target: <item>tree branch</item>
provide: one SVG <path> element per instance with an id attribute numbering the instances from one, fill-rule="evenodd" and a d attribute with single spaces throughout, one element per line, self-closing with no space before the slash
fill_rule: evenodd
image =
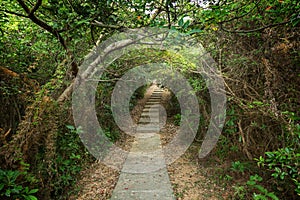
<path id="1" fill-rule="evenodd" d="M 247 12 L 239 16 L 236 16 L 230 19 L 226 20 L 225 20 L 219 23 L 223 23 L 221 24 L 225 23 L 238 19 L 242 18 L 248 15 L 249 14 L 257 7 L 261 0 L 260 0 L 256 2 L 252 9 L 251 9 Z"/>
<path id="2" fill-rule="evenodd" d="M 27 6 L 24 1 L 20 0 L 17 0 L 18 2 L 28 15 L 30 12 L 30 10 Z"/>
<path id="3" fill-rule="evenodd" d="M 0 66 L 0 72 L 1 70 L 3 74 L 13 77 L 20 77 L 18 76 L 20 75 L 15 72 L 5 67 Z"/>
<path id="4" fill-rule="evenodd" d="M 76 62 L 74 61 L 74 57 L 70 50 L 68 48 L 65 39 L 61 36 L 59 32 L 51 26 L 46 23 L 40 19 L 36 17 L 35 12 L 41 6 L 42 2 L 42 0 L 37 0 L 37 2 L 31 10 L 28 7 L 23 0 L 17 0 L 18 2 L 24 10 L 28 15 L 27 18 L 31 19 L 30 20 L 55 36 L 66 51 L 68 55 L 72 61 L 71 65 L 72 67 L 72 75 L 75 77 L 78 71 L 78 66 Z"/>
<path id="5" fill-rule="evenodd" d="M 91 22 L 91 24 L 99 27 L 106 28 L 119 29 L 123 27 L 121 26 L 113 25 L 109 25 L 103 24 L 103 23 L 96 20 L 93 21 L 95 22 Z"/>
<path id="6" fill-rule="evenodd" d="M 282 25 L 289 23 L 290 23 L 290 20 L 282 22 L 279 23 L 271 24 L 264 26 L 263 26 L 259 28 L 248 30 L 229 30 L 224 28 L 222 24 L 218 24 L 220 25 L 220 29 L 226 32 L 233 33 L 247 33 L 258 32 L 263 30 L 267 28 L 274 27 Z"/>
<path id="7" fill-rule="evenodd" d="M 74 78 L 71 83 L 63 92 L 58 98 L 56 101 L 59 103 L 62 103 L 70 97 L 73 91 L 74 83 Z"/>
<path id="8" fill-rule="evenodd" d="M 171 29 L 171 19 L 169 5 L 171 2 L 168 0 L 166 2 L 165 8 L 166 8 L 168 23 L 168 28 Z"/>
<path id="9" fill-rule="evenodd" d="M 30 12 L 29 15 L 29 16 L 33 15 L 36 10 L 41 6 L 42 2 L 42 0 L 37 0 L 37 2 Z"/>
<path id="10" fill-rule="evenodd" d="M 65 41 L 57 31 L 53 28 L 47 24 L 43 21 L 37 18 L 34 14 L 34 13 L 38 8 L 42 2 L 42 0 L 38 0 L 37 4 L 36 4 L 32 10 L 29 9 L 23 0 L 17 0 L 21 6 L 28 15 L 27 18 L 31 19 L 32 21 L 41 27 L 49 32 L 56 37 L 64 48 L 64 49 L 68 51 L 68 49 L 66 45 Z"/>
<path id="11" fill-rule="evenodd" d="M 95 40 L 94 33 L 94 26 L 92 25 L 91 24 L 90 29 L 92 41 L 95 46 L 97 46 L 97 44 Z"/>
<path id="12" fill-rule="evenodd" d="M 155 2 L 157 3 L 157 8 L 155 5 L 155 9 L 156 9 L 154 13 L 151 17 L 149 22 L 148 25 L 150 25 L 152 21 L 154 21 L 159 14 L 163 11 L 164 7 L 164 0 L 160 0 L 159 2 Z"/>

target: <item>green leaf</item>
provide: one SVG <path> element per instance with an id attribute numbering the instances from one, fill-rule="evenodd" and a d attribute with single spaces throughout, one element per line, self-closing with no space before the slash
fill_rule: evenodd
<path id="1" fill-rule="evenodd" d="M 5 185 L 3 183 L 1 184 L 0 185 L 0 192 L 4 187 Z"/>
<path id="2" fill-rule="evenodd" d="M 202 31 L 204 30 L 197 29 L 193 29 L 187 32 L 188 36 L 189 35 L 196 33 L 204 32 Z"/>
<path id="3" fill-rule="evenodd" d="M 253 101 L 253 104 L 256 105 L 260 106 L 264 105 L 264 103 L 260 101 Z"/>
<path id="4" fill-rule="evenodd" d="M 247 185 L 248 185 L 252 186 L 256 184 L 256 182 L 252 180 L 248 180 L 250 181 L 247 181 Z"/>
<path id="5" fill-rule="evenodd" d="M 75 127 L 72 125 L 66 125 L 67 128 L 71 130 L 75 130 Z"/>
<path id="6" fill-rule="evenodd" d="M 37 192 L 39 190 L 37 189 L 33 189 L 31 190 L 30 190 L 28 194 L 32 194 Z"/>
<path id="7" fill-rule="evenodd" d="M 19 194 L 20 192 L 23 188 L 22 186 L 16 186 L 10 191 L 15 194 Z"/>
<path id="8" fill-rule="evenodd" d="M 183 24 L 183 28 L 184 30 L 188 28 L 187 27 L 190 25 L 190 21 L 189 20 L 187 21 Z"/>
<path id="9" fill-rule="evenodd" d="M 5 196 L 10 197 L 11 191 L 12 190 L 8 189 L 5 191 Z"/>
<path id="10" fill-rule="evenodd" d="M 263 180 L 262 177 L 258 176 L 260 175 L 255 174 L 254 176 L 250 176 L 250 180 L 256 181 L 260 181 L 259 182 Z"/>
<path id="11" fill-rule="evenodd" d="M 279 200 L 279 198 L 273 193 L 268 193 L 267 196 L 268 196 L 272 199 L 275 200 Z"/>
<path id="12" fill-rule="evenodd" d="M 183 17 L 178 21 L 178 25 L 181 27 L 182 27 L 184 23 L 183 18 Z"/>
<path id="13" fill-rule="evenodd" d="M 36 197 L 32 195 L 28 195 L 29 199 L 32 200 L 38 200 L 37 197 Z"/>
<path id="14" fill-rule="evenodd" d="M 253 197 L 253 199 L 256 200 L 267 200 L 267 196 L 266 198 L 265 196 L 260 194 L 255 194 L 254 192 Z"/>
<path id="15" fill-rule="evenodd" d="M 21 195 L 23 196 L 25 200 L 38 200 L 37 197 L 36 197 L 32 195 Z"/>
<path id="16" fill-rule="evenodd" d="M 263 186 L 259 185 L 255 185 L 254 187 L 256 188 L 262 193 L 266 194 L 268 192 Z"/>

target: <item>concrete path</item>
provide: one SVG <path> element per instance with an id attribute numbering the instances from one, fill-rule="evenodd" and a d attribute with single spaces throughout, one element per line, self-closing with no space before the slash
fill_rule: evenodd
<path id="1" fill-rule="evenodd" d="M 159 134 L 158 133 L 161 125 L 160 114 L 160 103 L 162 91 L 158 88 L 155 89 L 145 106 L 139 122 L 135 136 L 135 140 L 128 156 L 124 164 L 116 186 L 110 199 L 115 200 L 171 200 L 175 199 L 167 171 Z"/>

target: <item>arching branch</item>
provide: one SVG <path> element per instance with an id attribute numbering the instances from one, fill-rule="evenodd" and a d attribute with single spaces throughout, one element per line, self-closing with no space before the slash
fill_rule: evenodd
<path id="1" fill-rule="evenodd" d="M 42 0 L 38 0 L 34 7 L 31 9 L 29 16 L 33 15 L 36 10 L 41 6 L 42 2 Z"/>
<path id="2" fill-rule="evenodd" d="M 254 11 L 254 10 L 259 4 L 261 0 L 258 0 L 253 7 L 254 8 L 252 8 L 247 12 L 239 16 L 236 16 L 227 20 L 225 20 L 219 23 L 225 24 L 223 23 L 225 23 L 239 19 L 244 17 L 248 15 L 252 12 Z M 232 12 L 231 10 L 230 12 Z"/>
<path id="3" fill-rule="evenodd" d="M 29 8 L 23 0 L 17 0 L 20 5 L 26 13 L 27 15 L 26 17 L 30 19 L 33 22 L 50 33 L 56 38 L 57 38 L 60 43 L 66 51 L 68 55 L 72 61 L 71 65 L 72 67 L 72 75 L 75 77 L 78 71 L 78 66 L 74 59 L 74 57 L 73 55 L 67 46 L 65 39 L 61 36 L 60 32 L 49 25 L 37 17 L 36 17 L 35 13 L 41 5 L 42 4 L 42 0 L 37 0 L 36 4 L 34 5 L 32 9 Z"/>
<path id="4" fill-rule="evenodd" d="M 264 29 L 278 26 L 283 25 L 291 22 L 290 21 L 289 19 L 288 21 L 286 21 L 278 23 L 271 24 L 264 26 L 254 29 L 248 30 L 229 30 L 225 28 L 224 28 L 222 24 L 218 24 L 220 25 L 220 29 L 226 32 L 233 33 L 249 33 L 258 32 L 264 30 Z"/>
<path id="5" fill-rule="evenodd" d="M 103 24 L 103 23 L 96 20 L 93 21 L 95 22 L 91 22 L 91 24 L 102 28 L 105 28 L 118 29 L 122 28 L 122 26 L 113 25 Z"/>
<path id="6" fill-rule="evenodd" d="M 0 71 L 4 74 L 11 77 L 20 77 L 18 76 L 20 75 L 15 72 L 5 67 L 0 66 Z"/>
<path id="7" fill-rule="evenodd" d="M 23 0 L 17 0 L 18 2 L 24 10 L 25 11 L 27 15 L 26 17 L 30 19 L 33 22 L 49 32 L 57 38 L 65 50 L 68 51 L 65 40 L 62 37 L 55 29 L 43 21 L 36 17 L 36 15 L 34 14 L 37 9 L 38 9 L 42 2 L 42 0 L 38 0 L 34 7 L 31 9 L 27 6 Z"/>

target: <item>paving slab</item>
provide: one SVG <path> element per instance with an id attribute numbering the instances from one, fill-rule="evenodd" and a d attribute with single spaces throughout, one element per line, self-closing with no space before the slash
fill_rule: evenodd
<path id="1" fill-rule="evenodd" d="M 164 90 L 155 90 L 152 95 L 151 98 L 146 104 L 138 124 L 134 142 L 122 168 L 118 181 L 111 198 L 113 200 L 176 200 L 173 192 L 166 167 L 165 160 L 161 144 L 160 136 L 158 133 L 160 129 L 159 126 L 159 107 L 161 92 Z"/>
<path id="2" fill-rule="evenodd" d="M 157 171 L 150 174 L 140 174 L 126 173 L 122 173 L 119 179 L 121 183 L 116 186 L 117 192 L 113 195 L 111 199 L 116 200 L 175 200 L 173 193 L 170 183 L 166 168 Z"/>

